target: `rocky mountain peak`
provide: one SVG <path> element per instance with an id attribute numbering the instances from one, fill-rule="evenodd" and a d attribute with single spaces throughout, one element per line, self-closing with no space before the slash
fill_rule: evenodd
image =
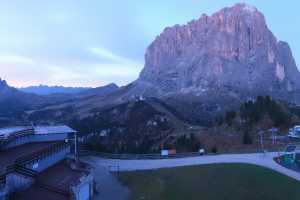
<path id="1" fill-rule="evenodd" d="M 7 87 L 7 83 L 4 79 L 3 81 L 0 77 L 0 89 L 6 87 Z"/>
<path id="2" fill-rule="evenodd" d="M 255 8 L 246 4 L 237 4 L 232 7 L 224 8 L 210 16 L 202 15 L 198 20 L 194 20 L 184 25 L 176 25 L 165 29 L 153 42 L 148 48 L 145 57 L 145 66 L 137 83 L 155 86 L 160 94 L 181 93 L 191 93 L 202 96 L 207 91 L 214 90 L 232 92 L 236 95 L 243 93 L 250 95 L 266 94 L 284 96 L 287 92 L 291 92 L 300 88 L 299 82 L 300 76 L 290 49 L 287 43 L 278 41 L 267 26 L 266 21 L 262 13 Z"/>

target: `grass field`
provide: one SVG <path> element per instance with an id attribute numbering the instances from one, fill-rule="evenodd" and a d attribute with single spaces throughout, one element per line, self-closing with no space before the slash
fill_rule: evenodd
<path id="1" fill-rule="evenodd" d="M 120 179 L 124 184 L 128 186 L 131 192 L 131 200 L 300 200 L 300 182 L 265 168 L 252 165 L 242 164 L 216 164 L 214 165 L 207 165 L 191 167 L 184 167 L 149 171 L 125 172 L 120 174 Z"/>

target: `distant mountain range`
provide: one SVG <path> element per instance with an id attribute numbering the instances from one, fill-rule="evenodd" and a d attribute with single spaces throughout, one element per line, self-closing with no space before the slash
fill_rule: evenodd
<path id="1" fill-rule="evenodd" d="M 37 94 L 24 92 L 8 85 L 6 81 L 0 79 L 0 127 L 2 123 L 4 125 L 23 123 L 29 123 L 28 118 L 28 114 L 33 110 L 38 110 L 49 107 L 59 105 L 60 108 L 65 106 L 66 104 L 74 102 L 80 102 L 90 98 L 103 97 L 119 89 L 118 85 L 112 84 L 108 84 L 110 85 L 95 88 L 87 89 L 77 93 L 56 93 L 45 95 L 39 95 Z"/>
<path id="2" fill-rule="evenodd" d="M 89 90 L 89 89 L 93 89 L 89 87 L 72 87 L 54 86 L 40 85 L 38 86 L 32 86 L 19 88 L 19 90 L 23 92 L 36 94 L 41 95 L 45 95 L 62 93 L 67 94 L 74 94 Z"/>

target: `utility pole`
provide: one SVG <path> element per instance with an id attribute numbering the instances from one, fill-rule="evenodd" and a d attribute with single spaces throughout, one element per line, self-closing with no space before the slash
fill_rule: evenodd
<path id="1" fill-rule="evenodd" d="M 272 140 L 274 146 L 276 144 L 277 136 L 278 128 L 271 127 L 273 128 L 271 129 L 272 135 Z"/>
<path id="2" fill-rule="evenodd" d="M 76 138 L 74 139 L 75 145 L 74 144 L 75 148 L 75 153 L 74 151 L 75 155 L 75 161 L 77 162 L 78 161 L 78 157 L 77 146 L 77 133 L 76 131 L 74 137 Z"/>

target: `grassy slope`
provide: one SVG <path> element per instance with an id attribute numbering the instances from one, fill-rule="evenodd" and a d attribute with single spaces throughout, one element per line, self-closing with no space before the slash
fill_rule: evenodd
<path id="1" fill-rule="evenodd" d="M 121 181 L 129 187 L 132 193 L 130 198 L 134 200 L 142 199 L 147 200 L 201 200 L 199 199 L 207 200 L 283 200 L 281 199 L 295 200 L 300 198 L 300 183 L 290 178 L 267 169 L 253 165 L 239 164 L 218 164 L 214 165 L 208 165 L 157 170 L 153 171 L 146 171 L 121 173 L 120 177 Z"/>

